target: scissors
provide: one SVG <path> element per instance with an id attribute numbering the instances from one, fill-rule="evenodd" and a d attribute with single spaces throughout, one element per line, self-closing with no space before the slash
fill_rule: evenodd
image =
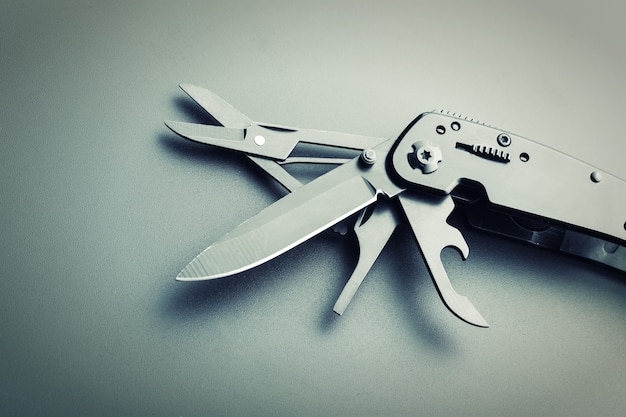
<path id="1" fill-rule="evenodd" d="M 626 182 L 603 170 L 526 138 L 457 114 L 441 110 L 422 113 L 409 123 L 397 137 L 383 138 L 298 128 L 254 121 L 209 90 L 184 83 L 180 88 L 222 125 L 209 125 L 169 121 L 165 123 L 172 131 L 189 140 L 243 153 L 286 189 L 289 193 L 212 244 L 181 270 L 176 279 L 182 281 L 209 280 L 233 275 L 267 262 L 329 228 L 351 224 L 359 246 L 359 261 L 332 309 L 342 315 L 396 227 L 410 227 L 441 300 L 450 311 L 465 322 L 480 327 L 490 326 L 469 299 L 455 291 L 441 260 L 441 251 L 447 247 L 455 248 L 464 260 L 469 256 L 469 248 L 460 231 L 448 222 L 453 210 L 462 212 L 476 228 L 588 259 L 626 273 Z M 304 184 L 284 169 L 288 164 L 329 164 L 331 170 Z M 323 149 L 351 151 L 350 158 L 337 158 L 324 155 L 294 156 L 294 149 L 300 144 L 320 145 Z"/>

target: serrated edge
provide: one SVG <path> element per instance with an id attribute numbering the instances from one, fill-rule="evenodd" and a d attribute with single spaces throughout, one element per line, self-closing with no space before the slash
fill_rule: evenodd
<path id="1" fill-rule="evenodd" d="M 432 113 L 437 113 L 445 115 L 450 116 L 470 122 L 482 125 L 488 127 L 496 129 L 498 129 L 498 128 L 494 126 L 481 121 L 458 113 L 443 109 L 435 109 Z"/>

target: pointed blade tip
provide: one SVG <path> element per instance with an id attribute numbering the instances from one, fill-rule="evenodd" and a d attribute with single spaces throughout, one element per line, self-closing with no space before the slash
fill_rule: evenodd
<path id="1" fill-rule="evenodd" d="M 209 277 L 202 276 L 198 276 L 198 275 L 193 273 L 188 267 L 192 264 L 188 264 L 188 265 L 180 271 L 176 277 L 176 281 L 185 281 L 183 282 L 198 281 L 208 279 Z"/>
<path id="2" fill-rule="evenodd" d="M 189 83 L 181 83 L 180 85 L 179 83 L 179 88 L 183 91 L 189 95 L 191 95 L 189 92 L 189 90 L 193 89 L 197 89 L 201 88 L 197 86 Z"/>
<path id="3" fill-rule="evenodd" d="M 168 128 L 173 132 L 179 135 L 181 135 L 177 132 L 176 127 L 177 126 L 184 122 L 182 122 L 169 120 L 165 120 L 167 121 L 164 121 L 164 125 Z"/>
<path id="4" fill-rule="evenodd" d="M 186 282 L 193 281 L 198 281 L 200 277 L 189 276 L 189 275 L 184 274 L 184 271 L 182 271 L 176 276 L 175 280 L 178 281 Z"/>
<path id="5" fill-rule="evenodd" d="M 178 281 L 190 282 L 199 281 L 212 280 L 229 276 L 233 275 L 239 271 L 225 271 L 215 272 L 209 275 L 205 271 L 204 275 L 198 275 L 193 273 L 195 272 L 190 271 L 188 267 L 194 263 L 192 262 L 186 267 L 176 276 L 175 280 Z"/>
<path id="6" fill-rule="evenodd" d="M 187 282 L 193 282 L 197 281 L 210 280 L 216 278 L 212 276 L 193 276 L 183 275 L 182 272 L 175 278 L 176 281 Z"/>
<path id="7" fill-rule="evenodd" d="M 174 133 L 177 135 L 178 135 L 186 138 L 187 137 L 178 132 L 175 125 L 181 122 L 171 121 L 164 121 L 164 125 Z"/>

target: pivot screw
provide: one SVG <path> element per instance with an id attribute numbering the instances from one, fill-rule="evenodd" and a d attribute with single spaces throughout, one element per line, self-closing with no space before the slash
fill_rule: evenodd
<path id="1" fill-rule="evenodd" d="M 439 147 L 428 141 L 418 141 L 412 145 L 414 150 L 408 154 L 409 164 L 415 169 L 419 168 L 425 174 L 433 172 L 438 169 L 438 163 L 442 161 L 442 153 Z"/>
<path id="2" fill-rule="evenodd" d="M 374 150 L 370 149 L 366 149 L 361 153 L 360 160 L 365 164 L 369 166 L 373 165 L 376 161 L 377 160 L 377 156 Z"/>
<path id="3" fill-rule="evenodd" d="M 511 144 L 512 141 L 510 136 L 508 134 L 502 133 L 498 135 L 497 140 L 497 141 L 500 146 L 507 147 Z"/>

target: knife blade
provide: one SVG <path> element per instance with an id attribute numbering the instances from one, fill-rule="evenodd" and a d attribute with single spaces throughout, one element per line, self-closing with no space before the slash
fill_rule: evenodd
<path id="1" fill-rule="evenodd" d="M 356 158 L 287 195 L 239 226 L 203 251 L 179 273 L 176 279 L 180 281 L 192 281 L 218 278 L 244 271 L 276 257 L 376 201 L 378 190 L 364 177 Z"/>

